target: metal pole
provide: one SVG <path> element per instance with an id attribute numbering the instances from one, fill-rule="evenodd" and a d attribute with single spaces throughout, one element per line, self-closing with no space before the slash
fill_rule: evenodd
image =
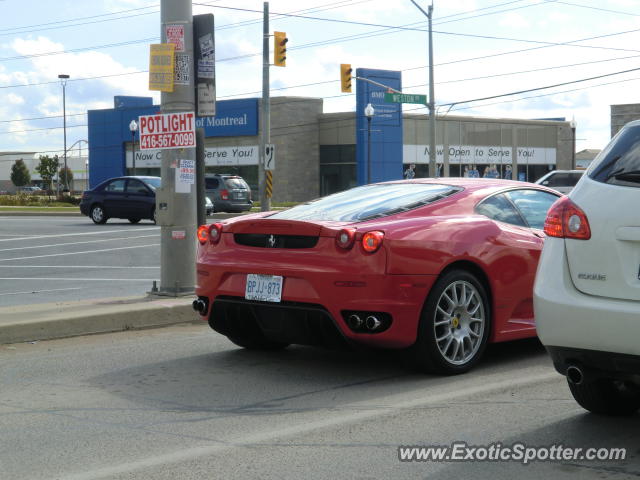
<path id="1" fill-rule="evenodd" d="M 135 131 L 132 130 L 132 166 L 133 176 L 136 176 L 136 172 L 135 155 Z"/>
<path id="2" fill-rule="evenodd" d="M 204 128 L 198 128 L 196 131 L 196 199 L 197 225 L 203 225 L 207 223 L 207 217 L 205 196 L 205 135 Z"/>
<path id="3" fill-rule="evenodd" d="M 436 158 L 436 127 L 434 81 L 433 43 L 432 38 L 432 21 L 433 5 L 430 5 L 428 9 L 429 41 L 429 105 L 430 143 L 429 168 L 429 177 L 435 177 L 437 173 Z"/>
<path id="4" fill-rule="evenodd" d="M 192 294 L 195 288 L 195 265 L 197 238 L 195 190 L 194 185 L 190 185 L 188 193 L 176 193 L 176 171 L 182 160 L 195 161 L 195 148 L 162 150 L 161 170 L 162 185 L 156 193 L 157 222 L 161 227 L 161 255 L 160 288 L 157 295 L 175 296 Z M 194 67 L 192 4 L 191 0 L 161 0 L 161 34 L 162 44 L 167 42 L 166 25 L 180 25 L 184 27 L 183 51 L 176 51 L 176 59 L 185 66 L 182 71 L 183 75 L 180 82 L 175 83 L 173 92 L 161 92 L 161 113 L 188 112 L 195 112 Z"/>
<path id="5" fill-rule="evenodd" d="M 432 22 L 433 4 L 429 6 L 427 12 L 418 5 L 415 0 L 410 1 L 428 18 L 429 40 L 428 48 L 429 62 L 429 100 L 427 105 L 429 112 L 429 134 L 430 138 L 429 159 L 429 177 L 435 177 L 437 172 L 436 163 L 436 141 L 435 134 L 436 130 L 435 105 L 434 82 L 433 43 L 432 38 Z"/>
<path id="6" fill-rule="evenodd" d="M 63 113 L 64 147 L 64 187 L 63 192 L 69 190 L 68 185 L 67 157 L 67 152 L 66 121 L 66 81 L 62 81 L 63 91 Z"/>
<path id="7" fill-rule="evenodd" d="M 367 115 L 367 173 L 367 184 L 371 184 L 371 123 L 372 117 Z"/>
<path id="8" fill-rule="evenodd" d="M 262 118 L 262 129 L 260 141 L 259 183 L 260 198 L 261 204 L 261 211 L 268 211 L 272 208 L 270 198 L 267 194 L 266 184 L 265 163 L 265 155 L 266 145 L 270 143 L 270 87 L 269 70 L 270 66 L 269 61 L 269 3 L 264 1 L 263 24 L 263 63 L 262 106 L 261 110 Z"/>

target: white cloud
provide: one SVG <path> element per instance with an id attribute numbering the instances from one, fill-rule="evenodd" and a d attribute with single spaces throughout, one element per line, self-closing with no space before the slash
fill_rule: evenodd
<path id="1" fill-rule="evenodd" d="M 20 105 L 25 103 L 25 99 L 21 96 L 13 93 L 9 93 L 6 97 L 6 101 L 10 104 L 14 106 Z"/>
<path id="2" fill-rule="evenodd" d="M 511 12 L 501 16 L 499 23 L 501 27 L 517 29 L 525 29 L 530 27 L 530 23 L 522 14 Z"/>

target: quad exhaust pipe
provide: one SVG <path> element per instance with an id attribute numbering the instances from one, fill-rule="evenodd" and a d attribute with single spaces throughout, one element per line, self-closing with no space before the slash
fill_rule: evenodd
<path id="1" fill-rule="evenodd" d="M 197 299 L 192 302 L 192 306 L 195 311 L 202 315 L 206 314 L 207 308 L 207 302 L 201 299 Z"/>
<path id="2" fill-rule="evenodd" d="M 353 314 L 348 317 L 347 321 L 350 328 L 354 330 L 357 330 L 361 328 L 364 322 L 360 316 L 356 314 Z"/>
<path id="3" fill-rule="evenodd" d="M 566 371 L 566 376 L 569 382 L 575 385 L 581 385 L 584 381 L 585 375 L 581 367 L 574 365 L 570 365 Z"/>
<path id="4" fill-rule="evenodd" d="M 366 327 L 369 331 L 373 332 L 379 329 L 382 324 L 382 323 L 375 315 L 371 315 L 366 318 L 366 319 L 365 323 Z"/>
<path id="5" fill-rule="evenodd" d="M 343 318 L 349 329 L 357 333 L 364 333 L 375 334 L 383 332 L 389 328 L 393 320 L 390 314 L 384 312 L 362 311 L 348 311 L 343 313 Z"/>

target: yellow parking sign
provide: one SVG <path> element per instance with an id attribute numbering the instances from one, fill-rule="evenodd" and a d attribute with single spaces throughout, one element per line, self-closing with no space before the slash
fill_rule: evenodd
<path id="1" fill-rule="evenodd" d="M 150 51 L 149 76 L 149 90 L 154 90 L 168 92 L 173 92 L 174 88 L 174 58 L 175 44 L 150 44 Z"/>

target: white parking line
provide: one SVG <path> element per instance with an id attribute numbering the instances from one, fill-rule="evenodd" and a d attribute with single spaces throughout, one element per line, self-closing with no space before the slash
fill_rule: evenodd
<path id="1" fill-rule="evenodd" d="M 160 269 L 160 266 L 80 266 L 58 265 L 53 266 L 33 265 L 0 265 L 0 268 L 9 268 L 13 269 L 20 268 L 56 268 L 65 269 L 65 270 L 74 268 L 79 269 Z"/>
<path id="2" fill-rule="evenodd" d="M 76 255 L 81 254 L 89 254 L 101 252 L 109 252 L 117 250 L 131 249 L 138 248 L 146 248 L 154 246 L 158 246 L 161 244 L 151 244 L 138 246 L 124 247 L 106 249 L 96 250 L 77 252 L 64 253 L 43 255 L 26 257 L 18 257 L 14 258 L 0 259 L 0 262 L 31 259 L 40 258 L 60 256 Z"/>
<path id="3" fill-rule="evenodd" d="M 53 238 L 73 236 L 94 235 L 100 235 L 112 233 L 131 232 L 136 232 L 150 230 L 157 230 L 161 228 L 158 226 L 153 226 L 155 227 L 137 228 L 134 230 L 131 229 L 117 230 L 97 231 L 93 232 L 71 233 L 66 234 L 46 235 L 42 235 L 24 236 L 16 238 L 0 239 L 0 242 L 25 240 L 47 238 Z"/>
<path id="4" fill-rule="evenodd" d="M 139 235 L 141 236 L 123 237 L 117 237 L 106 239 L 78 242 L 74 242 L 55 244 L 39 245 L 35 246 L 23 247 L 16 247 L 12 248 L 0 249 L 0 252 L 9 251 L 29 249 L 44 248 L 63 246 L 72 245 L 94 243 L 134 239 L 143 238 L 156 237 L 156 235 Z"/>
<path id="5" fill-rule="evenodd" d="M 83 288 L 79 287 L 72 287 L 70 288 L 51 289 L 45 290 L 35 290 L 19 292 L 0 293 L 0 296 L 14 295 L 27 294 L 44 293 L 64 291 L 75 290 L 80 290 Z"/>
<path id="6" fill-rule="evenodd" d="M 145 279 L 132 279 L 110 278 L 75 278 L 53 277 L 44 278 L 42 277 L 0 277 L 0 280 L 32 280 L 63 281 L 75 281 L 79 282 L 90 281 L 116 281 L 121 282 L 132 281 L 136 282 L 141 281 L 150 282 L 159 280 L 157 278 Z"/>

